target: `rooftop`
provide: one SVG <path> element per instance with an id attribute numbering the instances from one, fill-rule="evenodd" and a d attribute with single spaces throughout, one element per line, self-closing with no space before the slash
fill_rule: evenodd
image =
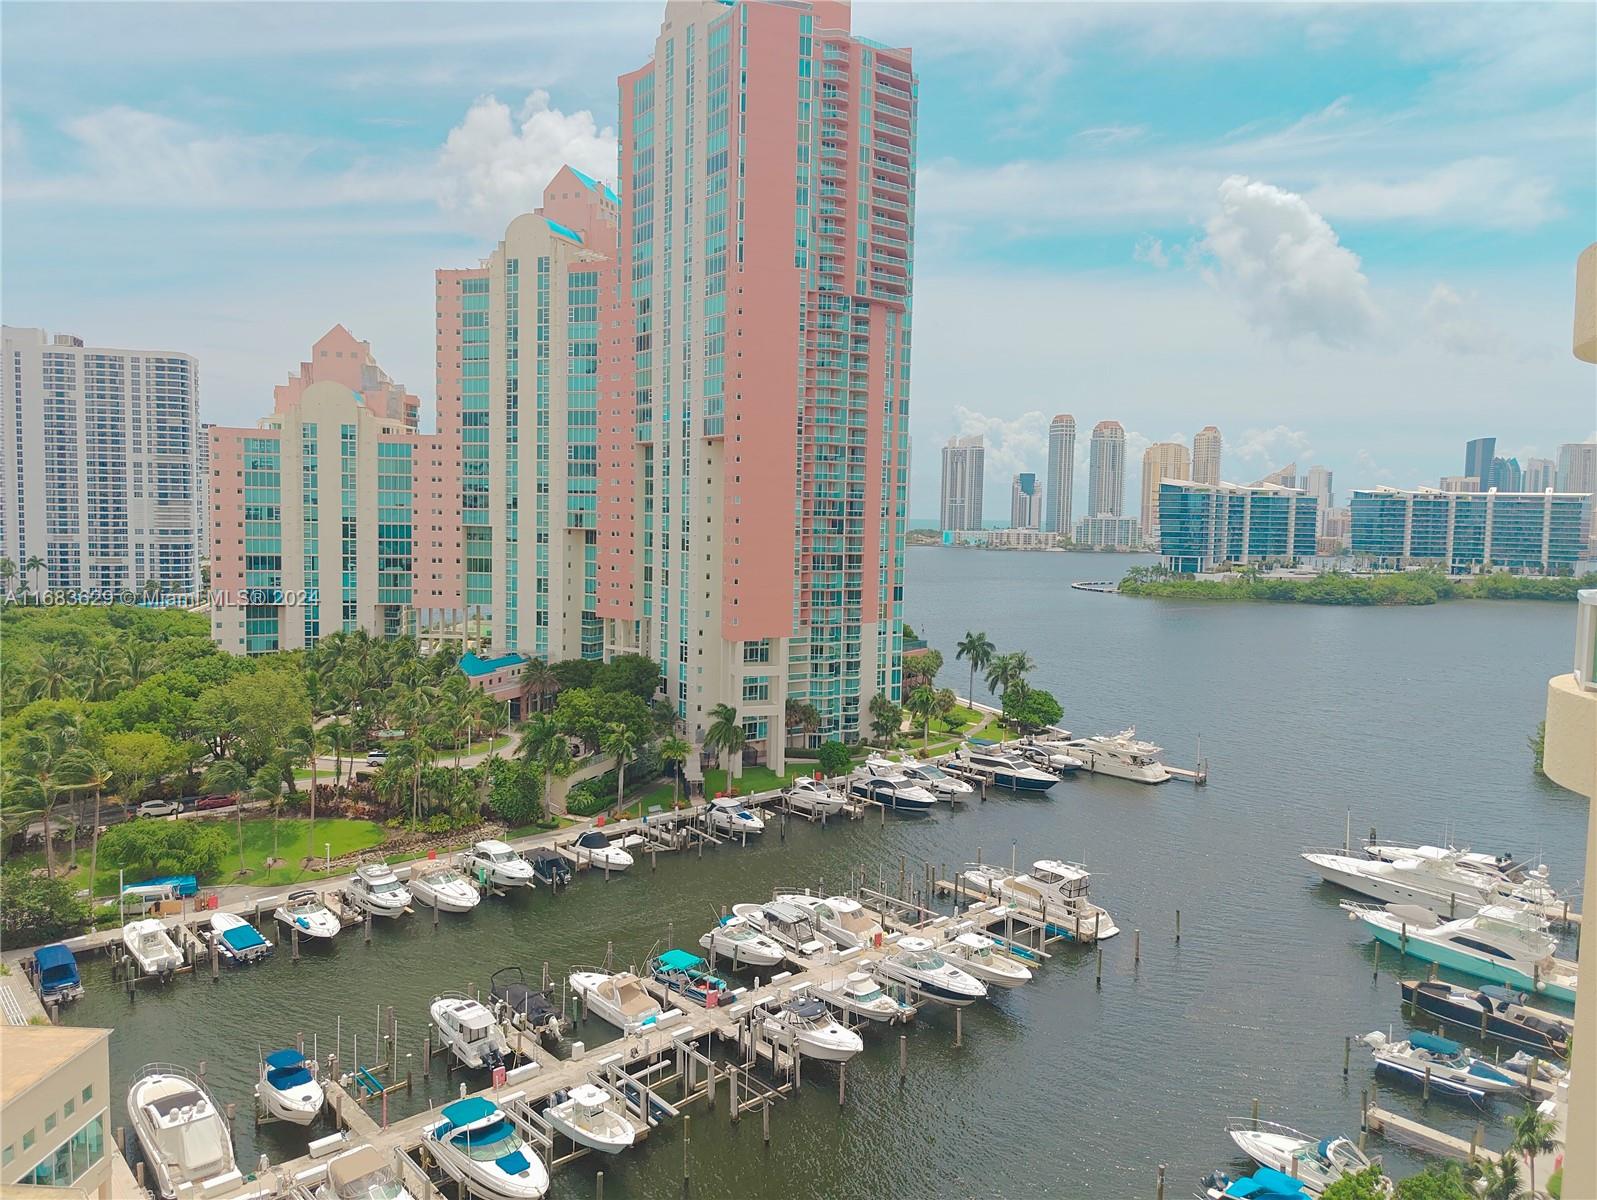
<path id="1" fill-rule="evenodd" d="M 467 651 L 460 660 L 459 667 L 468 677 L 478 677 L 490 674 L 500 670 L 522 665 L 526 661 L 524 656 L 514 652 L 489 659 L 483 659 L 473 652 Z"/>
<path id="2" fill-rule="evenodd" d="M 111 1030 L 102 1028 L 35 1025 L 15 1027 L 0 1024 L 0 1061 L 4 1061 L 5 1069 L 0 1075 L 0 1107 L 8 1106 L 12 1101 L 110 1036 Z"/>

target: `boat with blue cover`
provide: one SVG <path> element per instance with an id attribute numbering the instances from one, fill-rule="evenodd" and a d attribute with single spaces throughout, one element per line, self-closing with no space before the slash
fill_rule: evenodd
<path id="1" fill-rule="evenodd" d="M 1260 1166 L 1296 1179 L 1302 1189 L 1312 1196 L 1319 1196 L 1332 1184 L 1347 1175 L 1356 1175 L 1379 1162 L 1366 1156 L 1348 1137 L 1315 1137 L 1287 1126 L 1267 1121 L 1232 1121 L 1227 1127 L 1228 1134 L 1238 1149 Z M 1377 1186 L 1382 1197 L 1393 1195 L 1393 1183 L 1383 1175 Z"/>
<path id="2" fill-rule="evenodd" d="M 56 943 L 40 947 L 34 954 L 34 963 L 40 998 L 47 1003 L 79 999 L 84 993 L 75 957 L 64 944 Z"/>
<path id="3" fill-rule="evenodd" d="M 1223 1171 L 1212 1172 L 1203 1182 L 1203 1189 L 1199 1194 L 1202 1200 L 1307 1200 L 1310 1195 L 1299 1180 L 1272 1168 L 1260 1166 L 1251 1176 L 1234 1179 Z"/>
<path id="4" fill-rule="evenodd" d="M 232 913 L 218 912 L 212 915 L 207 926 L 199 931 L 203 939 L 216 948 L 219 960 L 226 965 L 245 965 L 259 961 L 271 955 L 274 945 L 242 917 Z"/>
<path id="5" fill-rule="evenodd" d="M 1446 1095 L 1479 1101 L 1489 1096 L 1506 1094 L 1518 1090 L 1518 1082 L 1491 1063 L 1467 1053 L 1457 1041 L 1422 1032 L 1413 1032 L 1407 1040 L 1395 1041 L 1378 1031 L 1373 1031 L 1361 1039 L 1371 1047 L 1377 1068 L 1406 1079 L 1427 1084 L 1431 1090 Z"/>
<path id="6" fill-rule="evenodd" d="M 1403 1001 L 1413 1005 L 1440 1021 L 1526 1047 L 1543 1056 L 1567 1057 L 1573 1027 L 1572 1019 L 1529 1006 L 1526 994 L 1495 985 L 1472 988 L 1442 980 L 1409 979 L 1400 982 Z"/>
<path id="7" fill-rule="evenodd" d="M 731 989 L 727 982 L 709 971 L 705 960 L 684 950 L 670 949 L 649 961 L 648 969 L 653 978 L 675 992 L 701 1005 L 712 1006 Z"/>
<path id="8" fill-rule="evenodd" d="M 298 1125 L 309 1125 L 318 1117 L 325 1103 L 325 1092 L 316 1077 L 316 1065 L 295 1048 L 283 1048 L 267 1054 L 262 1061 L 260 1079 L 256 1088 L 256 1096 L 265 1112 L 271 1116 Z"/>
<path id="9" fill-rule="evenodd" d="M 491 1200 L 539 1200 L 547 1194 L 551 1182 L 546 1167 L 509 1117 L 492 1101 L 482 1097 L 466 1097 L 442 1108 L 442 1120 L 426 1129 L 424 1139 L 435 1160 L 453 1178 L 464 1181 L 472 1194 Z"/>

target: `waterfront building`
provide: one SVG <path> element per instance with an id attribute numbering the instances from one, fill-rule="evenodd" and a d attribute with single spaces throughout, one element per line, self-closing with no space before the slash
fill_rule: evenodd
<path id="1" fill-rule="evenodd" d="M 1316 554 L 1316 501 L 1301 491 L 1270 483 L 1243 485 L 1166 481 L 1160 487 L 1160 551 L 1169 570 L 1181 573 L 1209 572 L 1228 564 L 1292 563 Z"/>
<path id="2" fill-rule="evenodd" d="M 1435 564 L 1454 572 L 1500 569 L 1548 574 L 1567 572 L 1582 555 L 1581 524 L 1586 497 L 1560 493 L 1446 492 L 1430 488 L 1406 489 L 1382 487 L 1354 492 L 1352 502 L 1352 550 L 1373 560 L 1377 565 L 1398 568 Z"/>
<path id="3" fill-rule="evenodd" d="M 1589 494 L 1597 493 L 1597 441 L 1564 444 L 1559 447 L 1557 487 L 1559 491 Z"/>
<path id="4" fill-rule="evenodd" d="M 31 591 L 160 591 L 194 595 L 199 585 L 196 481 L 198 421 L 197 359 L 177 351 L 117 349 L 89 346 L 78 336 L 4 326 L 0 406 L 0 556 L 10 559 Z M 29 572 L 23 565 L 36 558 L 44 568 Z"/>
<path id="5" fill-rule="evenodd" d="M 1163 479 L 1186 480 L 1191 478 L 1191 462 L 1187 448 L 1180 442 L 1159 442 L 1151 445 L 1143 454 L 1141 480 L 1140 530 L 1143 542 L 1155 546 L 1158 541 L 1158 522 L 1159 486 Z"/>
<path id="6" fill-rule="evenodd" d="M 984 483 L 984 447 L 982 438 L 978 435 L 951 439 L 943 448 L 940 499 L 940 526 L 942 530 L 956 532 L 982 529 L 982 502 Z"/>
<path id="7" fill-rule="evenodd" d="M 1120 422 L 1112 420 L 1101 421 L 1094 427 L 1089 448 L 1089 491 L 1087 516 L 1121 516 L 1123 512 L 1125 473 L 1125 432 Z"/>
<path id="8" fill-rule="evenodd" d="M 1544 458 L 1532 457 L 1527 459 L 1524 470 L 1523 490 L 1529 492 L 1540 492 L 1550 488 L 1558 490 L 1558 474 L 1555 460 Z"/>
<path id="9" fill-rule="evenodd" d="M 1047 532 L 1068 534 L 1072 527 L 1071 519 L 1075 457 L 1076 423 L 1071 414 L 1058 414 L 1050 422 L 1048 437 L 1048 460 L 1045 487 L 1045 511 L 1042 529 Z"/>
<path id="10" fill-rule="evenodd" d="M 1347 547 L 1351 538 L 1351 510 L 1348 506 L 1339 508 L 1330 508 L 1318 513 L 1320 528 L 1320 536 L 1333 540 Z"/>
<path id="11" fill-rule="evenodd" d="M 1492 469 L 1491 486 L 1502 492 L 1514 493 L 1524 491 L 1524 474 L 1516 458 L 1493 458 Z"/>
<path id="12" fill-rule="evenodd" d="M 1040 527 L 1042 504 L 1042 497 L 1038 484 L 1037 476 L 1033 473 L 1024 472 L 1015 474 L 1012 482 L 1010 527 L 1016 529 L 1035 529 Z"/>
<path id="13" fill-rule="evenodd" d="M 1140 523 L 1136 518 L 1104 514 L 1096 516 L 1082 517 L 1077 521 L 1073 539 L 1078 545 L 1101 549 L 1134 549 L 1141 546 Z"/>
<path id="14" fill-rule="evenodd" d="M 645 511 L 634 542 L 600 540 L 601 580 L 612 565 L 634 569 L 635 592 L 599 595 L 617 649 L 641 648 L 661 663 L 669 696 L 691 737 L 702 738 L 717 703 L 736 707 L 753 755 L 782 764 L 785 701 L 809 702 L 820 716 L 811 741 L 858 738 L 875 695 L 900 696 L 903 550 L 907 505 L 917 100 L 911 52 L 852 36 L 849 5 L 833 2 L 679 0 L 668 5 L 651 60 L 619 78 L 620 239 L 633 395 L 600 423 L 624 416 L 634 436 L 623 452 Z M 980 490 L 967 488 L 957 526 L 978 521 Z"/>
<path id="15" fill-rule="evenodd" d="M 1032 550 L 1054 549 L 1058 543 L 1058 535 L 1033 527 L 1016 527 L 1008 529 L 985 530 L 984 541 L 989 548 Z"/>
<path id="16" fill-rule="evenodd" d="M 1200 484 L 1218 485 L 1221 481 L 1221 466 L 1223 439 L 1217 427 L 1209 425 L 1202 428 L 1194 437 L 1192 460 L 1192 480 Z"/>
<path id="17" fill-rule="evenodd" d="M 274 411 L 254 428 L 211 428 L 210 463 L 212 633 L 219 645 L 232 652 L 253 654 L 308 647 L 332 631 L 362 629 L 379 638 L 411 634 L 424 640 L 461 635 L 458 473 L 448 444 L 440 435 L 417 433 L 403 387 L 388 380 L 368 357 L 321 360 L 322 348 L 359 345 L 339 326 L 313 348 L 314 377 L 302 371 L 274 390 Z M 368 407 L 360 385 L 373 384 L 382 412 Z"/>
<path id="18" fill-rule="evenodd" d="M 6 1066 L 0 1077 L 0 1153 L 3 1160 L 0 1188 L 6 1195 L 40 1195 L 118 1200 L 112 1178 L 113 1135 L 110 1112 L 109 1029 L 41 1024 L 14 1025 L 0 1022 L 0 1059 Z"/>
<path id="19" fill-rule="evenodd" d="M 1439 482 L 1439 489 L 1444 492 L 1480 492 L 1480 480 L 1473 476 L 1442 476 Z"/>
<path id="20" fill-rule="evenodd" d="M 1479 481 L 1477 490 L 1484 491 L 1490 489 L 1492 478 L 1492 466 L 1495 455 L 1496 437 L 1485 437 L 1471 440 L 1466 443 L 1464 467 L 1462 473 L 1464 477 L 1472 477 Z"/>
<path id="21" fill-rule="evenodd" d="M 526 656 L 513 652 L 485 658 L 469 650 L 460 656 L 459 668 L 472 686 L 506 705 L 509 720 L 519 720 L 523 714 L 521 710 L 525 670 L 528 660 Z"/>
<path id="22" fill-rule="evenodd" d="M 195 500 L 197 553 L 201 562 L 208 562 L 210 555 L 210 514 L 209 491 L 210 469 L 210 431 L 215 427 L 213 422 L 201 422 L 195 443 L 196 463 L 194 493 Z"/>
<path id="23" fill-rule="evenodd" d="M 341 323 L 331 329 L 314 344 L 309 359 L 301 362 L 297 373 L 291 372 L 286 382 L 273 388 L 274 412 L 285 412 L 295 407 L 305 390 L 317 382 L 334 382 L 361 395 L 365 408 L 380 418 L 416 430 L 419 424 L 420 404 L 418 397 L 391 379 L 376 362 L 369 342 L 355 338 Z"/>

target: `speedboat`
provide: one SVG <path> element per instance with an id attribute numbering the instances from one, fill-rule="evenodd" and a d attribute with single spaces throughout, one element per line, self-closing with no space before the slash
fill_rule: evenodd
<path id="1" fill-rule="evenodd" d="M 867 764 L 861 767 L 848 777 L 847 784 L 851 794 L 890 809 L 913 812 L 926 812 L 935 807 L 937 802 L 935 795 L 925 788 L 907 779 L 897 767 L 873 768 Z"/>
<path id="2" fill-rule="evenodd" d="M 461 1064 L 470 1069 L 491 1069 L 504 1063 L 510 1052 L 508 1042 L 492 1012 L 481 1002 L 460 994 L 446 994 L 434 998 L 430 1006 L 430 1018 L 441 1042 Z"/>
<path id="3" fill-rule="evenodd" d="M 144 975 L 169 976 L 183 965 L 183 956 L 161 922 L 155 919 L 143 919 L 130 922 L 123 927 L 123 942 L 129 954 L 134 958 Z"/>
<path id="4" fill-rule="evenodd" d="M 235 914 L 219 911 L 212 914 L 207 925 L 199 930 L 201 937 L 216 948 L 219 960 L 229 965 L 246 965 L 269 957 L 273 950 L 273 943 L 262 935 L 250 922 Z"/>
<path id="5" fill-rule="evenodd" d="M 967 782 L 945 771 L 935 763 L 929 761 L 905 760 L 899 764 L 899 768 L 906 779 L 925 788 L 941 799 L 953 800 L 974 794 L 975 789 Z"/>
<path id="6" fill-rule="evenodd" d="M 1259 1166 L 1251 1176 L 1235 1178 L 1223 1171 L 1214 1171 L 1204 1178 L 1200 1195 L 1203 1200 L 1306 1200 L 1309 1195 L 1301 1181 L 1268 1167 Z"/>
<path id="7" fill-rule="evenodd" d="M 727 982 L 709 971 L 704 959 L 680 949 L 670 949 L 650 960 L 647 969 L 652 977 L 672 991 L 706 1007 L 715 1007 L 722 996 L 732 991 Z"/>
<path id="8" fill-rule="evenodd" d="M 827 944 L 817 933 L 813 917 L 808 910 L 789 903 L 773 901 L 767 904 L 738 904 L 733 906 L 733 914 L 742 918 L 783 948 L 784 955 L 802 966 L 803 960 L 827 951 Z"/>
<path id="9" fill-rule="evenodd" d="M 1057 775 L 1029 764 L 1018 755 L 993 747 L 973 746 L 967 743 L 960 746 L 956 754 L 966 770 L 984 779 L 995 786 L 1016 791 L 1046 791 L 1060 781 Z"/>
<path id="10" fill-rule="evenodd" d="M 326 1181 L 315 1193 L 316 1200 L 416 1200 L 405 1187 L 396 1164 L 374 1147 L 367 1145 L 332 1159 L 328 1164 Z"/>
<path id="11" fill-rule="evenodd" d="M 1031 970 L 1012 957 L 1001 952 L 997 943 L 990 938 L 975 932 L 968 931 L 959 934 L 941 947 L 945 954 L 969 974 L 984 983 L 1003 988 L 1015 988 L 1029 981 L 1033 978 Z"/>
<path id="12" fill-rule="evenodd" d="M 1528 1007 L 1526 995 L 1493 985 L 1469 988 L 1441 980 L 1404 980 L 1400 983 L 1403 1000 L 1441 1021 L 1527 1047 L 1544 1056 L 1566 1057 L 1573 1025 L 1568 1019 Z"/>
<path id="13" fill-rule="evenodd" d="M 901 1002 L 886 992 L 869 972 L 858 971 L 819 984 L 813 994 L 844 1013 L 857 1017 L 876 1021 L 891 1022 L 906 1020 L 915 1014 L 915 1007 Z"/>
<path id="14" fill-rule="evenodd" d="M 1422 846 L 1410 856 L 1393 860 L 1375 859 L 1365 855 L 1310 851 L 1301 856 L 1329 883 L 1385 903 L 1417 904 L 1450 918 L 1474 914 L 1482 905 L 1507 903 L 1550 904 L 1556 899 L 1543 878 L 1531 883 L 1517 883 L 1500 876 L 1487 875 L 1474 866 L 1466 866 L 1457 852 L 1445 852 Z"/>
<path id="15" fill-rule="evenodd" d="M 628 972 L 574 971 L 568 977 L 569 985 L 578 998 L 585 1001 L 585 1009 L 628 1034 L 644 1029 L 681 1014 L 674 1008 L 666 1009 L 646 990 L 638 977 Z"/>
<path id="16" fill-rule="evenodd" d="M 84 991 L 75 957 L 62 942 L 39 947 L 34 956 L 34 965 L 41 998 L 46 1004 L 78 999 L 83 996 Z"/>
<path id="17" fill-rule="evenodd" d="M 824 1061 L 844 1062 L 863 1050 L 865 1044 L 859 1034 L 841 1024 L 831 1015 L 822 1001 L 811 996 L 804 995 L 795 997 L 768 1014 L 764 1021 L 765 1034 L 778 1044 L 797 1054 Z"/>
<path id="18" fill-rule="evenodd" d="M 539 1200 L 548 1193 L 550 1179 L 545 1165 L 511 1120 L 492 1100 L 477 1096 L 460 1099 L 442 1108 L 441 1121 L 424 1129 L 424 1140 L 434 1159 L 454 1178 L 464 1180 L 472 1194 L 491 1200 Z"/>
<path id="19" fill-rule="evenodd" d="M 823 899 L 809 895 L 784 893 L 774 896 L 775 902 L 793 905 L 809 911 L 816 931 L 840 948 L 872 945 L 885 933 L 878 914 L 848 896 L 836 896 Z"/>
<path id="20" fill-rule="evenodd" d="M 894 953 L 878 962 L 877 970 L 881 977 L 898 981 L 930 999 L 954 1006 L 963 1006 L 985 997 L 988 992 L 986 984 L 944 958 L 927 939 L 914 937 L 900 939 Z"/>
<path id="21" fill-rule="evenodd" d="M 453 866 L 444 862 L 431 862 L 413 869 L 409 882 L 410 891 L 416 901 L 444 912 L 466 912 L 475 908 L 481 901 L 481 894 L 469 878 Z"/>
<path id="22" fill-rule="evenodd" d="M 533 872 L 530 864 L 505 842 L 493 839 L 476 842 L 462 856 L 460 866 L 481 881 L 500 887 L 530 887 L 533 883 Z"/>
<path id="23" fill-rule="evenodd" d="M 374 916 L 395 918 L 408 911 L 413 898 L 411 891 L 397 877 L 387 863 L 360 864 L 347 890 L 350 900 L 361 910 Z"/>
<path id="24" fill-rule="evenodd" d="M 1012 753 L 1034 766 L 1060 777 L 1080 770 L 1084 765 L 1082 760 L 1055 747 L 1036 742 L 1013 743 L 1010 748 Z"/>
<path id="25" fill-rule="evenodd" d="M 573 845 L 580 859 L 593 867 L 609 871 L 624 871 L 631 867 L 634 861 L 632 855 L 620 846 L 612 844 L 607 836 L 599 829 L 592 829 L 582 834 Z"/>
<path id="26" fill-rule="evenodd" d="M 262 1062 L 255 1095 L 270 1116 L 298 1125 L 309 1125 L 318 1117 L 325 1102 L 324 1090 L 316 1075 L 316 1065 L 296 1049 L 286 1047 L 267 1054 Z"/>
<path id="27" fill-rule="evenodd" d="M 1081 761 L 1085 768 L 1093 772 L 1150 784 L 1162 783 L 1171 778 L 1169 770 L 1157 756 L 1163 752 L 1160 746 L 1136 739 L 1134 726 L 1114 734 L 1057 741 L 1045 740 L 1037 744 L 1069 755 Z"/>
<path id="28" fill-rule="evenodd" d="M 733 835 L 762 833 L 765 827 L 763 820 L 737 797 L 719 797 L 711 801 L 706 811 L 708 821 L 711 827 L 721 832 Z"/>
<path id="29" fill-rule="evenodd" d="M 307 889 L 290 893 L 285 903 L 275 910 L 275 919 L 297 929 L 301 935 L 317 939 L 331 939 L 339 933 L 342 927 L 340 920 L 326 905 L 316 891 Z"/>
<path id="30" fill-rule="evenodd" d="M 1227 1131 L 1238 1148 L 1253 1161 L 1296 1179 L 1303 1189 L 1316 1196 L 1345 1175 L 1358 1174 L 1374 1164 L 1353 1142 L 1344 1137 L 1316 1139 L 1289 1127 L 1269 1122 L 1244 1122 L 1229 1123 Z M 1378 1185 L 1383 1195 L 1392 1195 L 1392 1181 L 1383 1177 Z"/>
<path id="31" fill-rule="evenodd" d="M 173 1200 L 179 1193 L 196 1194 L 208 1186 L 220 1191 L 224 1180 L 241 1181 L 235 1162 L 231 1134 L 220 1109 L 203 1081 L 185 1068 L 164 1064 L 146 1066 L 134 1081 L 127 1096 L 127 1114 L 137 1136 L 153 1187 L 162 1200 Z"/>
<path id="32" fill-rule="evenodd" d="M 1377 939 L 1406 955 L 1525 991 L 1539 993 L 1573 1003 L 1579 974 L 1575 963 L 1555 957 L 1556 940 L 1543 931 L 1543 920 L 1531 910 L 1495 905 L 1482 906 L 1473 916 L 1443 922 L 1429 910 L 1413 906 L 1398 905 L 1381 908 L 1344 901 L 1343 906 L 1352 919 L 1364 921 Z"/>
<path id="33" fill-rule="evenodd" d="M 786 955 L 780 945 L 757 929 L 742 917 L 734 915 L 725 918 L 699 939 L 699 944 L 718 958 L 724 957 L 730 959 L 734 967 L 745 966 L 763 967 L 779 965 Z"/>
<path id="34" fill-rule="evenodd" d="M 553 888 L 565 887 L 571 883 L 573 875 L 571 865 L 553 849 L 539 848 L 527 856 L 537 880 Z"/>
<path id="35" fill-rule="evenodd" d="M 1091 874 L 1083 865 L 1059 860 L 1037 860 L 1028 873 L 1009 875 L 991 866 L 969 864 L 961 870 L 961 883 L 971 890 L 992 896 L 1032 917 L 1041 917 L 1047 925 L 1047 934 L 1085 942 L 1102 940 L 1116 936 L 1119 930 L 1109 912 L 1087 899 Z"/>
<path id="36" fill-rule="evenodd" d="M 543 1114 L 554 1130 L 575 1143 L 605 1154 L 615 1154 L 631 1147 L 636 1140 L 637 1130 L 625 1113 L 622 1104 L 606 1090 L 591 1083 L 580 1083 L 567 1093 L 557 1091 Z"/>
<path id="37" fill-rule="evenodd" d="M 848 805 L 847 797 L 828 786 L 820 780 L 808 777 L 801 777 L 793 782 L 786 790 L 786 795 L 793 808 L 818 815 L 835 813 L 843 810 Z"/>
<path id="38" fill-rule="evenodd" d="M 1420 1032 L 1413 1033 L 1405 1040 L 1394 1041 L 1380 1031 L 1373 1031 L 1360 1039 L 1370 1046 L 1377 1068 L 1413 1081 L 1426 1083 L 1433 1091 L 1478 1101 L 1488 1096 L 1505 1094 L 1517 1090 L 1516 1082 L 1490 1063 L 1469 1054 L 1455 1041 Z"/>
<path id="39" fill-rule="evenodd" d="M 519 967 L 511 966 L 496 971 L 490 978 L 489 991 L 497 1015 L 516 1027 L 525 1029 L 545 1040 L 559 1042 L 562 1025 L 559 1010 L 554 1007 L 544 992 L 536 990 L 525 983 L 524 975 Z"/>

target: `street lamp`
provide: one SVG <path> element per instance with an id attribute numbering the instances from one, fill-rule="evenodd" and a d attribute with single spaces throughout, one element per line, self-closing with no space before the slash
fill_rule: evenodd
<path id="1" fill-rule="evenodd" d="M 324 842 L 324 848 L 325 860 L 324 873 L 330 873 L 330 842 Z"/>

